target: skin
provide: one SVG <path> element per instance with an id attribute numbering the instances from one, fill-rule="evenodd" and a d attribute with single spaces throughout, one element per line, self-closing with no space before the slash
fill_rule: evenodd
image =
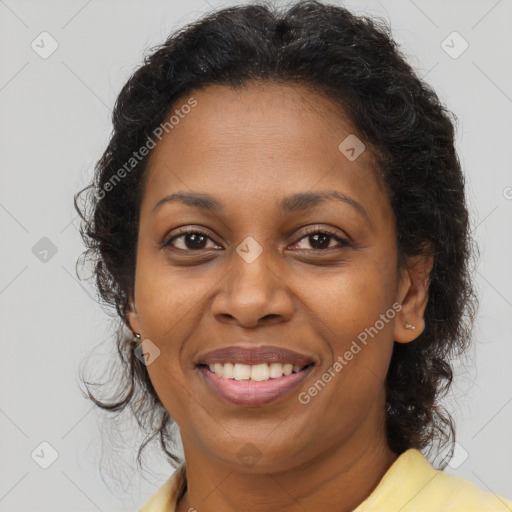
<path id="1" fill-rule="evenodd" d="M 397 456 L 387 446 L 384 427 L 385 411 L 384 382 L 394 342 L 407 343 L 418 337 L 424 329 L 423 315 L 428 297 L 428 275 L 433 259 L 425 257 L 408 258 L 404 271 L 397 272 L 395 220 L 388 196 L 377 179 L 370 146 L 355 161 L 349 161 L 337 147 L 350 134 L 358 134 L 343 110 L 322 94 L 297 85 L 274 84 L 250 84 L 236 90 L 225 86 L 209 86 L 192 94 L 199 104 L 165 135 L 150 156 L 141 209 L 137 255 L 135 291 L 127 318 L 130 328 L 158 347 L 161 353 L 147 368 L 152 382 L 165 408 L 180 427 L 187 469 L 188 491 L 178 503 L 178 512 L 195 509 L 201 512 L 248 510 L 256 512 L 279 509 L 286 512 L 321 510 L 351 511 L 371 493 Z M 299 390 L 269 405 L 243 408 L 226 402 L 208 389 L 193 363 L 200 354 L 239 342 L 277 345 L 310 355 L 316 363 L 313 373 L 303 382 Z M 394 303 L 402 304 L 402 308 L 307 405 L 299 402 L 297 394 L 310 388 L 347 350 L 360 333 L 377 321 Z M 367 216 L 345 202 L 330 200 L 301 211 L 282 213 L 277 206 L 283 197 L 296 193 L 336 189 L 363 205 Z M 159 199 L 177 191 L 208 193 L 225 205 L 221 212 L 211 212 L 179 202 L 167 203 L 151 213 Z M 304 233 L 305 226 L 331 230 L 351 245 L 343 246 L 334 238 L 328 238 L 323 249 Z M 185 226 L 199 229 L 209 236 L 202 245 L 195 245 L 184 235 L 165 248 L 161 245 Z M 262 254 L 249 264 L 235 250 L 249 235 L 262 247 Z M 260 452 L 255 465 L 244 464 L 237 452 L 249 442 Z M 417 330 L 405 329 L 405 322 L 415 325 Z M 188 97 L 175 103 L 178 109 Z"/>

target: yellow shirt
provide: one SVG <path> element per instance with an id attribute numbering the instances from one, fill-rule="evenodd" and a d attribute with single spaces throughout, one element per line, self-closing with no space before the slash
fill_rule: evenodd
<path id="1" fill-rule="evenodd" d="M 421 452 L 415 449 L 409 449 L 398 457 L 373 491 L 353 512 L 512 512 L 512 502 L 491 492 L 484 491 L 468 480 L 434 469 Z M 138 512 L 175 512 L 177 502 L 186 483 L 185 464 L 184 462 L 146 503 Z"/>

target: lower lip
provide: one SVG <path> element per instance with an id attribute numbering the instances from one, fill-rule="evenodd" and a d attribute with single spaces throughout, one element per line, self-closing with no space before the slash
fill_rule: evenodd
<path id="1" fill-rule="evenodd" d="M 298 388 L 303 381 L 314 369 L 314 364 L 299 372 L 277 378 L 264 381 L 241 380 L 229 379 L 220 377 L 205 367 L 199 366 L 197 367 L 208 385 L 215 393 L 229 402 L 237 405 L 248 406 L 258 406 L 267 404 L 275 401 L 291 393 Z"/>

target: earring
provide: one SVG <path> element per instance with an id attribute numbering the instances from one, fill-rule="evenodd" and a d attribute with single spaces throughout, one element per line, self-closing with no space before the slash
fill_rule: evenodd
<path id="1" fill-rule="evenodd" d="M 141 335 L 138 333 L 134 333 L 134 336 L 133 341 L 139 341 L 141 339 Z"/>
<path id="2" fill-rule="evenodd" d="M 406 322 L 405 325 L 404 323 L 406 329 L 412 329 L 414 332 L 416 329 L 417 328 L 413 325 Z"/>

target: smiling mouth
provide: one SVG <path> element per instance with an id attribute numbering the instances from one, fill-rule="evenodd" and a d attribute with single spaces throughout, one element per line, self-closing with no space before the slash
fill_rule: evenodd
<path id="1" fill-rule="evenodd" d="M 315 364 L 312 362 L 303 366 L 295 366 L 290 363 L 261 363 L 252 365 L 237 363 L 216 363 L 209 365 L 203 363 L 196 364 L 196 368 L 208 388 L 224 401 L 238 406 L 251 407 L 259 407 L 267 405 L 290 396 L 301 386 L 302 382 L 310 376 L 314 370 Z"/>
<path id="2" fill-rule="evenodd" d="M 314 362 L 303 366 L 298 366 L 291 363 L 265 363 L 248 365 L 250 364 L 233 363 L 227 362 L 228 363 L 200 364 L 196 366 L 204 368 L 218 377 L 228 380 L 245 381 L 253 381 L 258 382 L 276 379 L 299 373 L 308 368 L 314 366 Z"/>

